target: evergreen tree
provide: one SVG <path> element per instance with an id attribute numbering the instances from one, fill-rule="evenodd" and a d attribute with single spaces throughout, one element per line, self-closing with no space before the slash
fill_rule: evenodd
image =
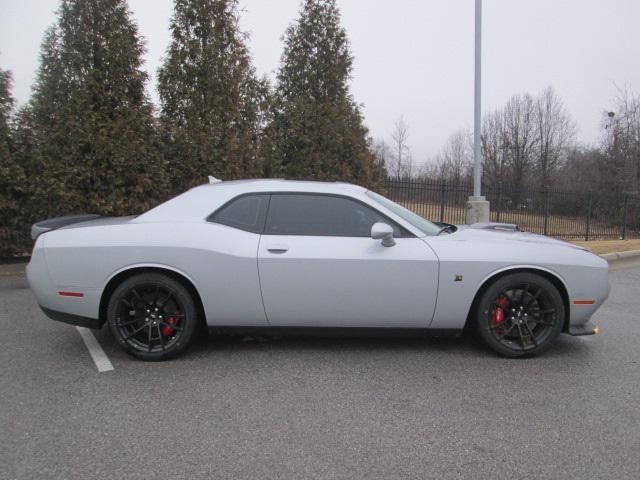
<path id="1" fill-rule="evenodd" d="M 10 72 L 0 69 L 0 256 L 6 256 L 24 253 L 25 241 L 26 234 L 22 222 L 24 218 L 21 214 L 20 205 L 24 190 L 24 174 L 14 157 L 14 151 L 11 132 L 11 117 L 14 106 L 14 100 L 10 93 L 11 81 Z"/>
<path id="2" fill-rule="evenodd" d="M 41 208 L 40 216 L 77 212 L 92 212 L 115 215 L 138 212 L 167 197 L 167 177 L 162 166 L 152 107 L 145 94 L 146 73 L 141 69 L 144 48 L 125 0 L 61 0 L 56 24 L 48 30 L 42 44 L 41 63 L 30 104 L 20 115 L 18 128 L 21 139 L 22 160 L 29 177 L 37 176 L 33 184 L 33 203 Z"/>
<path id="3" fill-rule="evenodd" d="M 2 162 L 3 167 L 9 164 L 10 152 L 10 124 L 11 116 L 14 106 L 14 100 L 10 93 L 11 81 L 11 76 L 10 72 L 0 69 L 0 159 Z M 4 174 L 0 179 L 5 180 Z"/>
<path id="4" fill-rule="evenodd" d="M 165 143 L 165 156 L 170 167 L 175 188 L 180 190 L 203 181 L 208 174 L 227 179 L 262 175 L 262 166 L 258 156 L 258 146 L 263 117 L 263 107 L 267 93 L 267 82 L 257 80 L 245 42 L 246 36 L 238 27 L 238 0 L 176 0 L 174 14 L 170 25 L 172 40 L 163 65 L 160 69 L 158 88 L 161 101 L 161 117 Z"/>
<path id="5" fill-rule="evenodd" d="M 265 156 L 268 160 L 267 171 L 270 175 L 284 174 L 288 177 L 329 180 L 348 180 L 367 185 L 375 184 L 379 179 L 381 172 L 374 159 L 367 130 L 363 123 L 362 115 L 349 90 L 353 59 L 345 30 L 340 24 L 340 15 L 335 0 L 304 0 L 298 20 L 287 28 L 285 35 L 285 46 L 277 79 L 278 83 L 272 121 L 267 130 L 268 141 Z"/>

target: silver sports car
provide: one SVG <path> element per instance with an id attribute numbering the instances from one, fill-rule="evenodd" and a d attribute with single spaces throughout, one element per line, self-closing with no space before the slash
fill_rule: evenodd
<path id="1" fill-rule="evenodd" d="M 457 335 L 467 326 L 473 327 L 488 347 L 503 355 L 516 357 L 540 353 L 562 332 L 574 335 L 592 334 L 598 329 L 588 320 L 609 295 L 608 262 L 578 246 L 518 230 L 514 225 L 500 224 L 449 225 L 430 222 L 380 195 L 352 184 L 272 180 L 224 181 L 196 187 L 136 217 L 104 218 L 90 215 L 54 218 L 33 225 L 35 244 L 27 272 L 29 283 L 43 311 L 53 319 L 97 329 L 106 324 L 125 351 L 146 361 L 170 358 L 185 350 L 201 326 L 213 333 L 273 332 L 374 334 Z"/>

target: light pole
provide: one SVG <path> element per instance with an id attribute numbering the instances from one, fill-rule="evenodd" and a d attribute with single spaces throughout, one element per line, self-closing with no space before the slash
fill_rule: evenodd
<path id="1" fill-rule="evenodd" d="M 481 194 L 481 181 L 482 173 L 481 150 L 481 37 L 482 15 L 482 0 L 475 0 L 475 65 L 474 88 L 474 181 L 473 196 L 470 197 L 467 203 L 466 223 L 489 222 L 489 203 Z"/>
<path id="2" fill-rule="evenodd" d="M 474 188 L 473 197 L 481 197 L 481 138 L 480 140 L 481 132 L 481 40 L 482 6 L 482 0 L 475 0 L 475 65 L 474 88 Z"/>

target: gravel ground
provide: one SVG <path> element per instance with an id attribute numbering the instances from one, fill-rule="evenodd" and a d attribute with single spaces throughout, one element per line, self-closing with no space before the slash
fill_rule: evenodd
<path id="1" fill-rule="evenodd" d="M 121 353 L 105 329 L 95 334 L 116 369 L 99 374 L 75 328 L 46 319 L 40 312 L 22 276 L 0 278 L 0 392 L 0 479 L 176 478 L 275 479 L 296 478 L 493 478 L 597 478 L 640 479 L 640 267 L 612 271 L 612 296 L 594 319 L 604 332 L 596 337 L 562 338 L 540 359 L 510 360 L 497 357 L 470 339 L 339 339 L 287 338 L 268 340 L 203 338 L 182 358 L 166 363 L 142 363 Z"/>

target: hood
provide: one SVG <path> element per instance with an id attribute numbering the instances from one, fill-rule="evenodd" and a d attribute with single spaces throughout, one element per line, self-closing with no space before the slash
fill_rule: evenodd
<path id="1" fill-rule="evenodd" d="M 565 241 L 534 233 L 519 231 L 516 225 L 512 224 L 488 223 L 478 223 L 470 225 L 463 225 L 457 226 L 458 230 L 450 235 L 460 240 L 465 240 L 484 241 L 492 243 L 501 242 L 515 242 L 533 244 L 562 246 L 578 250 L 589 251 L 588 249 Z"/>

